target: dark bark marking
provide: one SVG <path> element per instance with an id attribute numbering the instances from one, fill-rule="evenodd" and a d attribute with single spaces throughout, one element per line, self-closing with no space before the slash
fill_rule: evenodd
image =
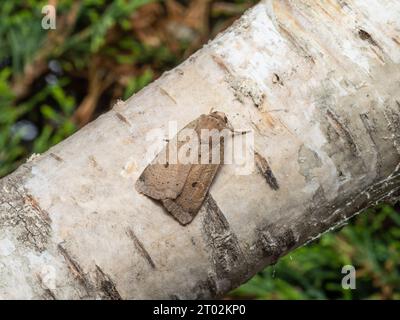
<path id="1" fill-rule="evenodd" d="M 395 149 L 400 153 L 400 103 L 396 100 L 396 104 L 398 108 L 398 111 L 389 109 L 385 111 L 385 115 L 388 120 L 389 124 L 389 129 L 391 132 L 395 140 L 393 141 Z"/>
<path id="2" fill-rule="evenodd" d="M 204 203 L 204 207 L 205 213 L 202 224 L 203 232 L 207 246 L 210 250 L 210 259 L 212 263 L 216 279 L 229 279 L 231 287 L 235 286 L 242 279 L 244 274 L 247 274 L 247 260 L 241 248 L 237 237 L 230 229 L 229 223 L 213 198 L 209 194 Z M 209 282 L 212 280 L 209 276 L 208 282 L 213 286 L 208 286 L 210 290 L 216 293 L 223 291 L 225 291 L 224 288 L 218 288 L 217 281 Z"/>
<path id="3" fill-rule="evenodd" d="M 273 259 L 268 263 L 274 263 L 281 256 L 298 245 L 311 240 L 316 236 L 335 226 L 340 226 L 346 220 L 365 209 L 371 206 L 383 202 L 393 203 L 398 199 L 400 188 L 400 164 L 390 175 L 364 190 L 354 190 L 353 194 L 338 202 L 339 199 L 335 199 L 332 203 L 327 202 L 322 188 L 317 190 L 312 199 L 312 205 L 308 214 L 313 217 L 305 216 L 300 217 L 294 221 L 281 220 L 273 223 L 266 223 L 256 231 L 256 239 L 255 246 L 261 250 L 265 257 Z M 290 223 L 293 229 L 284 223 Z M 304 238 L 305 234 L 309 237 Z"/>
<path id="4" fill-rule="evenodd" d="M 264 177 L 266 181 L 271 188 L 271 189 L 275 191 L 279 189 L 279 185 L 277 180 L 275 176 L 272 171 L 271 166 L 270 168 L 269 164 L 266 159 L 259 154 L 259 153 L 255 152 L 255 159 L 256 165 L 257 167 Z"/>
<path id="5" fill-rule="evenodd" d="M 370 121 L 370 120 L 367 113 L 364 113 L 359 115 L 362 122 L 365 128 L 373 143 L 374 143 L 375 149 L 377 149 L 377 144 L 374 138 L 372 133 L 375 132 L 375 129 Z"/>
<path id="6" fill-rule="evenodd" d="M 281 80 L 279 75 L 275 73 L 273 73 L 272 82 L 274 84 L 278 84 L 282 86 L 284 85 L 282 80 Z"/>
<path id="7" fill-rule="evenodd" d="M 128 236 L 132 239 L 135 247 L 141 256 L 147 261 L 150 266 L 154 269 L 156 268 L 155 264 L 147 250 L 145 248 L 142 242 L 141 242 L 130 228 L 128 228 L 127 232 Z"/>
<path id="8" fill-rule="evenodd" d="M 319 168 L 322 166 L 322 162 L 320 158 L 317 153 L 308 147 L 304 144 L 302 144 L 298 152 L 298 158 L 297 160 L 300 170 L 299 169 L 300 174 L 304 176 L 306 181 L 308 182 L 312 180 L 313 178 L 312 174 L 312 170 L 315 168 Z"/>
<path id="9" fill-rule="evenodd" d="M 57 299 L 54 293 L 49 288 L 45 288 L 44 290 L 45 296 L 51 297 L 49 298 L 52 300 L 57 300 Z"/>
<path id="10" fill-rule="evenodd" d="M 97 264 L 96 266 L 96 270 L 98 287 L 101 292 L 104 294 L 103 298 L 109 300 L 122 300 L 122 298 L 118 291 L 114 282 Z"/>
<path id="11" fill-rule="evenodd" d="M 216 277 L 213 273 L 209 273 L 208 277 L 207 278 L 207 282 L 206 280 L 207 287 L 212 296 L 217 296 L 218 292 L 218 287 L 216 281 Z"/>
<path id="12" fill-rule="evenodd" d="M 211 55 L 212 58 L 217 65 L 225 72 L 230 75 L 231 75 L 231 72 L 229 68 L 225 63 L 221 57 L 215 55 Z"/>
<path id="13" fill-rule="evenodd" d="M 100 170 L 98 171 L 102 171 L 102 169 L 100 165 L 98 163 L 96 159 L 93 155 L 91 155 L 87 158 L 89 158 L 90 165 L 94 168 Z"/>
<path id="14" fill-rule="evenodd" d="M 318 102 L 320 113 L 318 116 L 319 123 L 327 141 L 322 148 L 331 159 L 336 167 L 338 180 L 340 181 L 340 188 L 343 188 L 345 184 L 349 181 L 350 177 L 364 175 L 367 169 L 363 158 L 361 155 L 358 143 L 352 134 L 352 130 L 356 131 L 359 128 L 352 128 L 356 124 L 344 115 L 340 116 L 330 108 L 335 104 L 331 100 L 331 96 L 329 92 L 325 90 Z M 339 106 L 336 105 L 337 111 L 339 110 Z"/>
<path id="15" fill-rule="evenodd" d="M 250 98 L 256 108 L 260 108 L 264 101 L 265 95 L 254 80 L 244 77 L 240 77 L 234 74 L 231 70 L 226 64 L 222 58 L 216 55 L 211 55 L 211 57 L 217 65 L 226 75 L 225 80 L 229 85 L 229 87 L 233 90 L 233 94 L 240 103 L 244 103 L 245 99 Z"/>
<path id="16" fill-rule="evenodd" d="M 57 161 L 59 162 L 63 162 L 64 160 L 59 156 L 53 153 L 48 154 Z"/>
<path id="17" fill-rule="evenodd" d="M 324 207 L 322 206 L 326 206 L 327 202 L 327 199 L 326 199 L 324 190 L 322 186 L 319 186 L 315 193 L 313 194 L 312 201 L 311 200 L 313 209 Z"/>
<path id="18" fill-rule="evenodd" d="M 0 207 L 4 210 L 0 210 L 0 227 L 6 227 L 15 229 L 18 228 L 17 235 L 17 240 L 24 246 L 34 249 L 35 251 L 42 252 L 47 248 L 51 231 L 50 220 L 47 213 L 41 209 L 38 203 L 33 197 L 28 195 L 23 185 L 30 173 L 31 168 L 31 164 L 24 164 L 12 174 L 0 180 L 0 189 L 8 191 L 0 193 Z"/>
<path id="19" fill-rule="evenodd" d="M 400 189 L 400 166 L 398 166 L 389 177 L 382 179 L 376 183 L 364 190 L 355 190 L 351 199 L 344 199 L 340 202 L 335 202 L 335 207 L 328 205 L 327 209 L 330 213 L 323 215 L 328 218 L 320 219 L 322 221 L 318 225 L 313 227 L 314 235 L 315 236 L 324 232 L 329 229 L 331 229 L 342 225 L 345 220 L 349 219 L 369 207 L 378 205 L 380 203 L 385 202 L 394 204 L 395 201 L 399 199 L 398 196 Z M 313 239 L 312 237 L 304 240 L 308 241 Z M 318 214 L 323 210 L 326 210 L 322 207 Z M 302 234 L 307 234 L 303 229 Z M 340 210 L 338 213 L 334 214 L 333 213 Z M 300 225 L 301 222 L 296 224 Z"/>
<path id="20" fill-rule="evenodd" d="M 359 151 L 355 142 L 350 132 L 345 125 L 340 119 L 337 115 L 336 115 L 329 109 L 328 108 L 326 112 L 327 118 L 328 120 L 338 135 L 343 139 L 350 149 L 353 155 L 355 156 L 359 156 Z"/>
<path id="21" fill-rule="evenodd" d="M 325 227 L 329 227 L 324 221 L 328 219 L 335 208 L 336 207 L 332 206 L 326 198 L 324 190 L 322 186 L 319 186 L 312 196 L 311 201 L 307 201 L 304 205 L 307 209 L 306 208 L 304 219 L 304 223 L 298 224 L 299 230 L 306 230 L 313 229 L 319 225 Z"/>
<path id="22" fill-rule="evenodd" d="M 117 118 L 122 122 L 128 125 L 129 126 L 131 126 L 130 122 L 127 119 L 127 118 L 120 113 L 116 111 L 114 111 Z"/>
<path id="23" fill-rule="evenodd" d="M 58 244 L 58 250 L 64 258 L 67 263 L 69 269 L 73 275 L 85 289 L 88 294 L 91 290 L 91 285 L 85 274 L 79 264 L 75 261 L 64 247 L 60 244 Z"/>
<path id="24" fill-rule="evenodd" d="M 400 189 L 400 167 L 397 167 L 395 171 L 388 177 L 382 179 L 365 190 L 356 194 L 356 195 L 350 202 L 346 202 L 346 204 L 339 204 L 338 208 L 344 208 L 340 218 L 349 218 L 360 212 L 365 209 L 373 205 L 375 206 L 380 203 L 384 202 L 393 203 L 397 198 L 396 192 Z M 329 225 L 332 226 L 332 222 L 330 220 Z"/>
<path id="25" fill-rule="evenodd" d="M 372 45 L 371 49 L 375 54 L 379 60 L 383 63 L 385 63 L 384 57 L 377 51 L 377 49 L 382 52 L 383 52 L 382 48 L 379 45 L 373 38 L 369 33 L 364 30 L 360 29 L 358 32 L 359 37 L 364 41 L 366 41 L 370 44 Z"/>
<path id="26" fill-rule="evenodd" d="M 195 286 L 194 290 L 197 290 L 196 295 L 194 299 L 197 300 L 201 300 L 210 299 L 210 297 L 215 299 L 220 297 L 224 294 L 223 293 L 222 291 L 218 290 L 218 286 L 216 282 L 216 275 L 213 273 L 209 273 L 207 279 L 205 280 L 199 281 Z"/>
<path id="27" fill-rule="evenodd" d="M 279 28 L 284 37 L 296 48 L 298 49 L 298 51 L 303 53 L 304 54 L 300 55 L 309 60 L 315 65 L 315 61 L 314 57 L 310 54 L 306 43 L 302 44 L 287 28 L 280 23 L 279 24 Z"/>

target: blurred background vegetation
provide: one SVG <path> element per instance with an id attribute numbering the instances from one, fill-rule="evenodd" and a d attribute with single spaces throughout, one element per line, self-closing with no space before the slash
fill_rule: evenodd
<path id="1" fill-rule="evenodd" d="M 149 0 L 1 0 L 0 5 L 0 177 L 10 173 L 32 153 L 41 153 L 65 138 L 109 108 L 119 99 L 126 99 L 162 74 L 177 65 L 219 32 L 225 29 L 245 10 L 257 2 L 249 0 L 167 0 L 163 1 Z M 350 224 L 339 231 L 322 236 L 318 241 L 298 249 L 280 260 L 276 265 L 265 269 L 247 283 L 230 293 L 226 298 L 277 299 L 400 299 L 400 222 L 399 209 L 382 205 L 353 219 Z M 357 272 L 357 290 L 343 290 L 341 286 L 341 268 L 348 264 L 355 265 Z M 57 11 L 56 30 L 44 30 L 41 26 L 43 6 L 49 4 L 55 6 Z"/>

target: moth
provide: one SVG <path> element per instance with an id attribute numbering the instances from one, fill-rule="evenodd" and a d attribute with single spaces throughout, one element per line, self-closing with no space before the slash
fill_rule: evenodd
<path id="1" fill-rule="evenodd" d="M 224 141 L 227 136 L 226 132 L 232 132 L 225 114 L 221 112 L 216 111 L 206 115 L 202 115 L 188 124 L 181 130 L 176 135 L 144 170 L 136 182 L 135 186 L 137 191 L 155 200 L 160 201 L 164 208 L 182 225 L 187 225 L 192 221 L 200 209 L 212 183 L 224 159 Z M 191 132 L 193 136 L 191 140 L 186 136 Z"/>

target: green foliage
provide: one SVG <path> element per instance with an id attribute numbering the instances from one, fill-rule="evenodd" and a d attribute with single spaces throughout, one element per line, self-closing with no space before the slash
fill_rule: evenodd
<path id="1" fill-rule="evenodd" d="M 0 176 L 4 175 L 9 172 L 14 162 L 23 155 L 24 151 L 23 147 L 19 145 L 20 139 L 19 134 L 13 134 L 11 130 L 11 125 L 15 122 L 19 115 L 20 111 L 16 108 L 4 107 L 11 103 L 14 97 L 9 85 L 8 80 L 10 78 L 11 72 L 10 68 L 5 68 L 0 71 Z"/>
<path id="2" fill-rule="evenodd" d="M 300 248 L 279 260 L 276 265 L 267 268 L 254 277 L 248 282 L 232 292 L 230 296 L 260 299 L 400 299 L 400 218 L 399 213 L 389 206 L 382 205 L 360 215 L 348 225 L 337 232 L 325 234 L 318 241 Z M 357 278 L 355 290 L 344 290 L 341 285 L 343 275 L 341 272 L 343 265 L 353 265 L 356 270 Z"/>
<path id="3" fill-rule="evenodd" d="M 123 98 L 126 99 L 136 92 L 137 92 L 147 85 L 149 83 L 150 83 L 153 78 L 153 72 L 150 70 L 145 70 L 143 74 L 137 77 L 133 77 L 129 80 L 124 93 Z"/>

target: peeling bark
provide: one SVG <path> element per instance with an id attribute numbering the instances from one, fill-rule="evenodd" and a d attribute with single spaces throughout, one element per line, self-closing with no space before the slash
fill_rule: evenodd
<path id="1" fill-rule="evenodd" d="M 393 0 L 314 1 L 261 1 L 232 26 L 177 68 L 167 73 L 125 102 L 119 102 L 108 112 L 44 154 L 36 156 L 0 182 L 0 297 L 26 299 L 122 299 L 161 298 L 178 299 L 219 297 L 283 255 L 333 229 L 364 209 L 381 201 L 396 202 L 400 196 L 400 2 Z M 200 115 L 209 113 L 211 108 L 225 113 L 236 131 L 254 130 L 256 163 L 250 175 L 238 175 L 233 165 L 223 165 L 198 215 L 188 226 L 181 226 L 158 204 L 135 191 L 134 184 L 139 175 L 154 157 L 154 144 L 164 142 L 152 139 L 156 130 L 161 130 L 166 138 L 169 121 L 178 121 L 178 130 Z"/>

